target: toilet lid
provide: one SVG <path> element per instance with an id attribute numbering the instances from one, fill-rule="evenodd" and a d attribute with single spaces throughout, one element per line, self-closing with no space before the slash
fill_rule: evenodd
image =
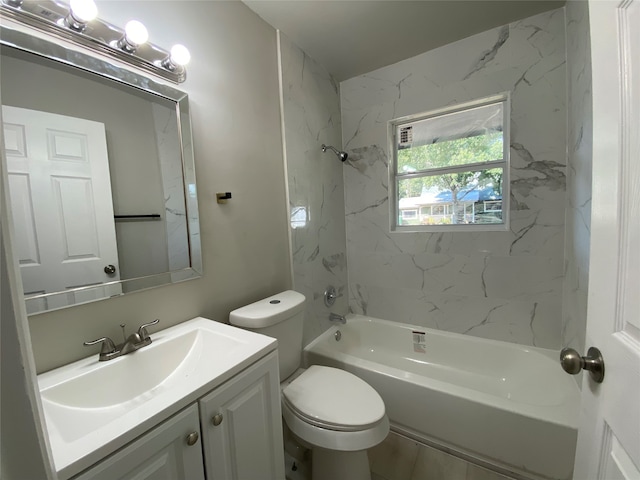
<path id="1" fill-rule="evenodd" d="M 385 406 L 380 396 L 371 386 L 351 373 L 335 368 L 314 365 L 310 367 L 283 390 L 283 396 L 286 403 L 298 414 L 309 419 L 311 423 L 325 425 L 330 428 L 334 427 L 350 429 L 358 427 L 365 428 L 380 421 L 385 416 Z"/>

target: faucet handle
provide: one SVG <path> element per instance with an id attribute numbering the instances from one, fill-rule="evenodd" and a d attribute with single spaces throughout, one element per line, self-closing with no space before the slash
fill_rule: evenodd
<path id="1" fill-rule="evenodd" d="M 92 341 L 88 341 L 83 343 L 84 346 L 91 346 L 100 343 L 102 343 L 100 354 L 110 354 L 116 352 L 116 348 L 114 342 L 108 337 L 103 337 Z"/>
<path id="2" fill-rule="evenodd" d="M 155 320 L 146 324 L 141 325 L 138 330 L 138 334 L 140 337 L 140 341 L 144 341 L 150 338 L 150 337 L 147 331 L 147 327 L 158 324 L 159 323 L 159 319 L 155 319 Z"/>

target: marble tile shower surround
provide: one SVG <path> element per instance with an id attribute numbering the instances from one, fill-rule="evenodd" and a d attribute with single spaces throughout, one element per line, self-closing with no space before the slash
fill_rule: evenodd
<path id="1" fill-rule="evenodd" d="M 592 179 L 592 116 L 590 46 L 588 3 L 579 1 L 570 1 L 566 3 L 567 72 L 568 94 L 568 139 L 567 192 L 565 242 L 565 271 L 563 305 L 562 345 L 574 348 L 580 352 L 585 351 L 585 340 L 589 267 Z"/>
<path id="2" fill-rule="evenodd" d="M 331 152 L 322 153 L 321 148 L 322 143 L 338 147 L 342 144 L 341 135 L 339 92 L 338 85 L 325 69 L 296 46 L 279 31 L 281 87 L 289 201 L 290 210 L 296 207 L 305 207 L 308 213 L 308 223 L 304 227 L 291 229 L 293 277 L 293 285 L 295 290 L 305 295 L 307 300 L 303 343 L 307 344 L 330 326 L 328 318 L 330 310 L 324 305 L 323 294 L 329 283 L 337 288 L 339 296 L 331 311 L 342 314 L 347 313 L 347 270 L 345 237 L 343 163 Z"/>
<path id="3" fill-rule="evenodd" d="M 561 339 L 566 180 L 566 74 L 564 14 L 562 8 L 499 27 L 341 83 L 343 147 L 351 155 L 344 170 L 349 296 L 350 311 L 465 334 L 547 348 L 560 348 Z M 511 91 L 511 226 L 507 232 L 389 233 L 387 126 L 388 120 L 507 91 Z"/>

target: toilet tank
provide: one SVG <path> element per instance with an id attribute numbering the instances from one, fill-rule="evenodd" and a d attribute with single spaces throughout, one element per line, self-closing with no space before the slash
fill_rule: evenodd
<path id="1" fill-rule="evenodd" d="M 291 375 L 301 364 L 303 326 L 304 320 L 304 310 L 305 296 L 292 290 L 288 290 L 232 311 L 229 316 L 229 321 L 232 325 L 254 331 L 277 339 L 280 376 L 280 382 Z"/>

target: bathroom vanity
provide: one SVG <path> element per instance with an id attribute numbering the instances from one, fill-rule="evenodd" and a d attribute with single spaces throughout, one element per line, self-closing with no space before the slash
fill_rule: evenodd
<path id="1" fill-rule="evenodd" d="M 99 362 L 97 355 L 39 376 L 38 380 L 55 465 L 60 479 L 102 479 L 155 478 L 159 474 L 164 478 L 205 479 L 284 479 L 283 447 L 276 342 L 271 338 L 201 318 L 197 318 L 151 335 L 153 342 L 139 351 L 105 362 Z"/>

